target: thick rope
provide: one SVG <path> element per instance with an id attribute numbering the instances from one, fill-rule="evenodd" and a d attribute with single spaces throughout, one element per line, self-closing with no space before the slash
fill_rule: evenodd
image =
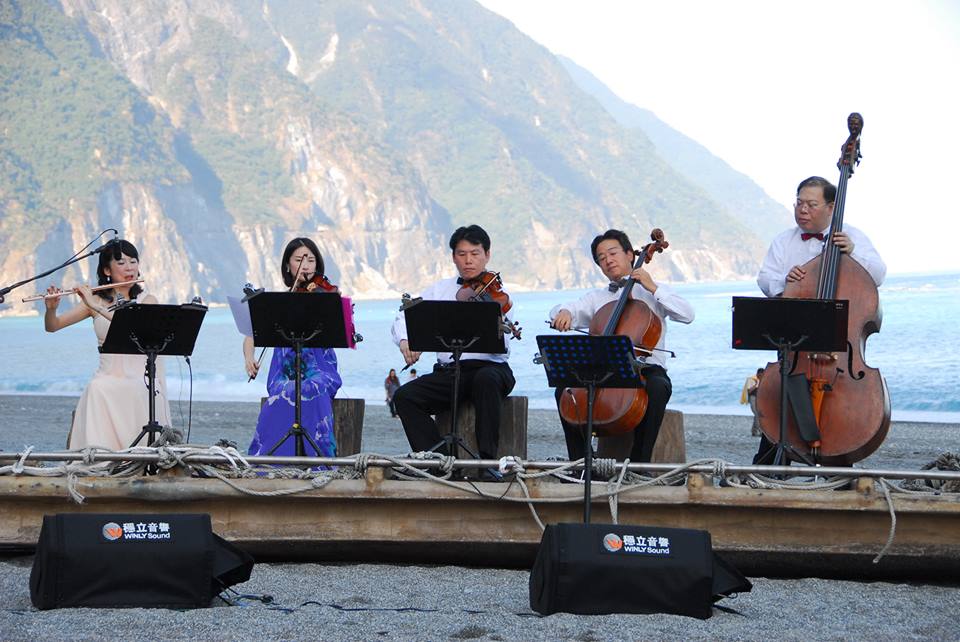
<path id="1" fill-rule="evenodd" d="M 412 472 L 412 475 L 405 474 L 396 468 L 391 469 L 393 474 L 396 478 L 408 480 L 431 479 L 429 478 L 446 480 L 451 477 L 453 470 L 454 457 L 431 451 L 421 451 L 407 454 L 406 458 L 410 459 L 425 460 L 439 460 L 441 463 L 440 469 L 442 476 L 435 476 L 424 470 L 404 464 L 398 463 L 398 468 Z M 396 461 L 393 457 L 384 457 L 392 462 Z"/>
<path id="2" fill-rule="evenodd" d="M 440 476 L 388 456 L 366 453 L 353 456 L 353 466 L 344 466 L 335 471 L 251 465 L 234 447 L 215 446 L 203 448 L 166 445 L 177 438 L 173 435 L 162 436 L 165 443 L 158 448 L 132 448 L 119 453 L 157 453 L 160 461 L 153 465 L 164 469 L 180 466 L 204 476 L 218 480 L 240 493 L 262 497 L 284 496 L 320 489 L 336 479 L 355 479 L 364 475 L 372 459 L 385 459 L 393 464 L 392 473 L 399 478 L 429 481 L 488 499 L 526 503 L 535 522 L 542 532 L 545 526 L 536 509 L 536 504 L 580 502 L 578 497 L 533 498 L 527 481 L 549 476 L 583 484 L 581 480 L 566 474 L 583 466 L 584 460 L 569 462 L 555 469 L 526 472 L 519 458 L 503 458 L 499 463 L 500 472 L 514 475 L 523 496 L 507 496 L 507 492 L 494 494 L 483 491 L 474 484 L 449 481 L 456 459 L 436 453 L 415 453 L 409 458 L 440 461 Z M 723 484 L 740 487 L 800 490 L 820 490 L 837 488 L 850 484 L 846 478 L 808 481 L 780 480 L 756 474 L 732 475 L 727 472 L 727 461 L 705 459 L 683 464 L 652 478 L 628 472 L 625 461 L 615 482 L 608 481 L 606 492 L 595 493 L 591 499 L 608 498 L 613 522 L 618 523 L 619 498 L 621 494 L 652 485 L 668 485 L 681 481 L 690 467 L 703 464 L 713 465 L 713 478 Z M 33 448 L 26 449 L 14 464 L 0 468 L 0 474 L 51 476 L 66 476 L 68 494 L 78 504 L 85 500 L 78 488 L 80 477 L 126 477 L 142 474 L 148 463 L 138 462 L 94 462 L 94 455 L 99 452 L 112 452 L 102 448 L 89 447 L 81 450 L 82 460 L 49 467 L 26 466 Z M 896 486 L 885 480 L 880 480 L 891 518 L 891 526 L 886 544 L 874 560 L 876 564 L 891 547 L 895 537 L 896 517 L 891 492 L 922 494 L 948 492 L 944 487 L 919 490 Z M 300 487 L 270 491 L 258 491 L 234 482 L 234 478 L 247 479 L 260 478 L 309 480 L 309 484 Z M 609 480 L 616 471 L 616 461 L 598 459 L 594 469 Z M 926 468 L 941 467 L 951 469 L 960 462 L 956 455 L 946 453 Z M 188 458 L 196 454 L 219 457 L 223 460 L 221 464 L 191 464 Z"/>
<path id="3" fill-rule="evenodd" d="M 891 520 L 890 528 L 887 540 L 885 544 L 881 550 L 872 561 L 875 565 L 879 562 L 892 545 L 895 537 L 896 529 L 896 515 L 894 507 L 894 503 L 889 490 L 890 482 L 881 478 L 879 484 L 884 494 L 887 504 Z"/>
<path id="4" fill-rule="evenodd" d="M 614 524 L 618 524 L 618 509 L 619 493 L 624 479 L 628 471 L 629 459 L 625 459 L 619 475 L 615 483 L 608 480 L 608 489 L 610 492 L 608 499 L 612 522 Z"/>
<path id="5" fill-rule="evenodd" d="M 903 490 L 931 493 L 960 493 L 960 481 L 926 480 L 914 479 L 903 481 L 900 486 Z M 960 471 L 960 454 L 947 451 L 938 456 L 937 459 L 923 466 L 922 470 Z"/>
<path id="6" fill-rule="evenodd" d="M 22 474 L 24 470 L 26 460 L 28 459 L 30 453 L 33 451 L 34 447 L 30 446 L 24 451 L 18 461 L 13 464 L 11 468 L 13 474 L 18 475 Z"/>
<path id="7" fill-rule="evenodd" d="M 592 460 L 592 469 L 593 473 L 601 477 L 605 480 L 608 480 L 616 474 L 616 468 L 617 460 L 609 458 L 596 458 Z"/>

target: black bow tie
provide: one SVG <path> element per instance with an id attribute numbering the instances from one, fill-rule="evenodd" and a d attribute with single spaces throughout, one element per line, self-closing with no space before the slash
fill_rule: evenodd
<path id="1" fill-rule="evenodd" d="M 609 282 L 608 288 L 610 292 L 615 292 L 619 289 L 625 286 L 627 279 L 622 279 L 619 281 Z"/>
<path id="2" fill-rule="evenodd" d="M 824 235 L 821 233 L 801 233 L 801 240 L 806 241 L 815 238 L 820 241 L 824 241 Z"/>

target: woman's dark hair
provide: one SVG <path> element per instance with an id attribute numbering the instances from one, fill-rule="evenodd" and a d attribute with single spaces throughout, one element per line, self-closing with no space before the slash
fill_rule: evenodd
<path id="1" fill-rule="evenodd" d="M 821 187 L 824 198 L 827 204 L 835 202 L 837 188 L 826 179 L 818 176 L 811 176 L 800 183 L 797 188 L 797 195 L 799 196 L 800 191 L 807 187 Z"/>
<path id="2" fill-rule="evenodd" d="M 627 235 L 621 230 L 610 229 L 602 234 L 595 237 L 591 244 L 591 255 L 597 265 L 599 265 L 596 254 L 597 248 L 600 243 L 607 240 L 613 240 L 618 241 L 625 253 L 629 253 L 633 252 L 633 248 Z"/>
<path id="3" fill-rule="evenodd" d="M 100 253 L 97 269 L 97 273 L 98 285 L 108 285 L 112 282 L 104 270 L 110 268 L 110 260 L 120 260 L 123 254 L 139 261 L 139 255 L 136 247 L 126 240 L 121 239 L 114 246 L 113 251 L 104 251 Z M 101 290 L 94 293 L 109 302 L 113 302 L 114 299 L 113 290 Z M 143 292 L 143 288 L 139 284 L 134 284 L 130 289 L 129 294 L 130 300 L 135 300 L 137 296 Z M 138 279 L 140 277 L 138 268 Z"/>
<path id="4" fill-rule="evenodd" d="M 489 252 L 491 243 L 488 235 L 483 228 L 475 224 L 465 227 L 461 227 L 457 228 L 450 238 L 449 244 L 451 251 L 455 251 L 457 246 L 460 241 L 465 240 L 474 245 L 481 245 L 485 252 Z"/>
<path id="5" fill-rule="evenodd" d="M 302 237 L 298 237 L 290 241 L 287 245 L 283 253 L 281 261 L 281 272 L 284 283 L 289 289 L 294 283 L 294 274 L 290 271 L 289 264 L 290 258 L 294 251 L 301 247 L 305 247 L 314 254 L 316 261 L 316 274 L 321 276 L 325 275 L 325 268 L 323 259 L 319 250 L 315 243 L 310 239 Z"/>

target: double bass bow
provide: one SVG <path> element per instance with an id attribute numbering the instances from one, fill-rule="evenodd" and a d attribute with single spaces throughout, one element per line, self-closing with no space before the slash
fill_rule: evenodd
<path id="1" fill-rule="evenodd" d="M 606 303 L 593 316 L 589 329 L 590 335 L 624 335 L 629 337 L 640 354 L 650 355 L 659 341 L 663 328 L 661 319 L 642 301 L 629 297 L 637 281 L 628 277 L 617 300 Z M 635 429 L 645 415 L 648 403 L 648 395 L 644 388 L 619 389 L 615 388 L 601 388 L 596 391 L 593 409 L 593 431 L 599 436 L 611 436 L 627 433 Z M 573 425 L 586 426 L 587 390 L 583 388 L 566 388 L 560 398 L 560 414 L 565 421 Z M 669 245 L 661 229 L 657 228 L 651 232 L 651 242 L 635 253 L 636 259 L 632 266 L 632 271 L 650 262 L 656 253 L 662 253 Z"/>
<path id="2" fill-rule="evenodd" d="M 865 364 L 864 353 L 866 339 L 880 328 L 882 317 L 877 286 L 870 274 L 855 260 L 835 246 L 833 234 L 843 230 L 844 206 L 848 181 L 861 157 L 859 144 L 863 125 L 861 114 L 853 113 L 848 116 L 849 136 L 845 142 L 839 164 L 840 173 L 831 226 L 820 255 L 801 266 L 806 275 L 800 280 L 787 282 L 782 296 L 792 298 L 849 300 L 847 351 L 839 353 L 794 352 L 791 376 L 802 374 L 806 377 L 819 438 L 808 442 L 801 437 L 793 416 L 788 413 L 785 440 L 801 456 L 807 456 L 824 465 L 850 465 L 867 457 L 879 447 L 888 432 L 890 421 L 890 401 L 885 381 L 879 371 Z M 780 392 L 779 364 L 775 362 L 767 364 L 757 392 L 757 408 L 761 430 L 772 443 L 779 442 Z"/>

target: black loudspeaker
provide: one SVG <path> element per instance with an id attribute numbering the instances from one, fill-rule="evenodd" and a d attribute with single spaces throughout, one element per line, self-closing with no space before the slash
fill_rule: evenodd
<path id="1" fill-rule="evenodd" d="M 209 514 L 58 514 L 44 517 L 30 578 L 31 600 L 38 609 L 66 607 L 145 607 L 192 608 L 209 606 L 213 598 L 226 587 L 249 579 L 254 559 L 212 532 Z"/>
<path id="2" fill-rule="evenodd" d="M 707 531 L 630 525 L 577 524 L 559 524 L 546 527 L 531 574 L 529 584 L 531 608 L 543 615 L 561 612 L 580 614 L 643 613 L 670 613 L 705 619 L 711 616 L 713 602 L 732 593 L 751 591 L 752 584 L 738 571 L 713 553 L 710 535 Z"/>

